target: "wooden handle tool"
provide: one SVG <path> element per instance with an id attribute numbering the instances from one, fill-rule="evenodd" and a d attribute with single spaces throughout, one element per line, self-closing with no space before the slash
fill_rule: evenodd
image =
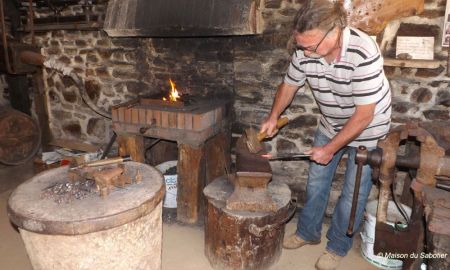
<path id="1" fill-rule="evenodd" d="M 73 170 L 82 168 L 87 167 L 91 167 L 107 165 L 125 162 L 126 161 L 131 161 L 131 157 L 129 156 L 125 156 L 123 157 L 117 157 L 105 159 L 100 160 L 87 163 L 80 165 L 76 167 L 70 168 L 70 170 Z"/>
<path id="2" fill-rule="evenodd" d="M 248 128 L 245 132 L 246 132 L 246 141 L 247 147 L 251 154 L 252 153 L 256 153 L 262 150 L 263 150 L 263 146 L 261 145 L 261 141 L 268 136 L 266 132 L 261 133 L 257 133 L 257 131 L 252 128 Z M 283 117 L 278 119 L 276 127 L 278 129 L 282 127 L 288 123 L 288 119 L 287 117 Z"/>
<path id="3" fill-rule="evenodd" d="M 282 117 L 277 120 L 277 126 L 276 124 L 277 129 L 279 129 L 287 124 L 289 120 L 287 117 Z M 263 133 L 258 133 L 257 137 L 258 141 L 262 141 L 263 139 L 267 137 L 267 133 L 265 132 L 261 132 Z"/>

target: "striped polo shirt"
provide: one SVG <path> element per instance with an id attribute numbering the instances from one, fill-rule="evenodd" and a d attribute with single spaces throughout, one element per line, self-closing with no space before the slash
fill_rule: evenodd
<path id="1" fill-rule="evenodd" d="M 390 127 L 391 105 L 391 93 L 389 84 L 383 70 L 383 60 L 378 45 L 366 33 L 351 27 L 345 27 L 342 34 L 343 42 L 339 59 L 329 65 L 324 58 L 317 59 L 307 58 L 301 50 L 295 51 L 284 79 L 286 84 L 302 87 L 307 81 L 321 113 L 319 129 L 330 138 L 334 137 L 343 127 L 350 117 L 354 114 L 356 105 L 376 103 L 374 118 L 365 130 L 353 141 L 348 145 L 356 147 L 362 145 L 369 147 L 376 146 L 378 140 L 384 138 Z"/>

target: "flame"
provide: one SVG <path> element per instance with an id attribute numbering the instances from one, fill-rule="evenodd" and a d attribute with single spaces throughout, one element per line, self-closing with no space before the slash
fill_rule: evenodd
<path id="1" fill-rule="evenodd" d="M 180 98 L 180 96 L 176 88 L 176 86 L 174 82 L 170 79 L 169 78 L 169 82 L 171 86 L 171 91 L 170 89 L 169 97 L 170 101 L 178 101 L 176 100 Z M 164 98 L 162 99 L 165 101 L 168 99 Z"/>

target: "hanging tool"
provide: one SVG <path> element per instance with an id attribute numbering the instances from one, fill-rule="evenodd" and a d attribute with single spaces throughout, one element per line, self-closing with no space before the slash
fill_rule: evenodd
<path id="1" fill-rule="evenodd" d="M 259 133 L 258 134 L 256 130 L 252 128 L 249 128 L 245 130 L 246 140 L 246 144 L 248 148 L 248 150 L 252 153 L 257 153 L 264 149 L 262 145 L 261 146 L 261 141 L 268 136 L 266 132 Z M 276 128 L 279 129 L 287 124 L 289 120 L 288 119 L 287 117 L 282 117 L 277 120 L 277 123 Z"/>
<path id="2" fill-rule="evenodd" d="M 132 160 L 130 156 L 125 156 L 123 157 L 117 157 L 106 159 L 91 162 L 83 164 L 82 164 L 78 166 L 70 168 L 70 170 L 74 170 L 79 169 L 86 167 L 93 167 L 107 165 L 120 163 Z"/>

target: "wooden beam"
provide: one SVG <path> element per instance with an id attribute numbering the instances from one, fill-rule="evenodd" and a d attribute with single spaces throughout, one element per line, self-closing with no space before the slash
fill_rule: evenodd
<path id="1" fill-rule="evenodd" d="M 405 68 L 420 68 L 435 69 L 439 67 L 441 63 L 441 61 L 435 60 L 419 60 L 411 59 L 407 60 L 388 58 L 384 58 L 384 66 L 407 67 Z"/>

